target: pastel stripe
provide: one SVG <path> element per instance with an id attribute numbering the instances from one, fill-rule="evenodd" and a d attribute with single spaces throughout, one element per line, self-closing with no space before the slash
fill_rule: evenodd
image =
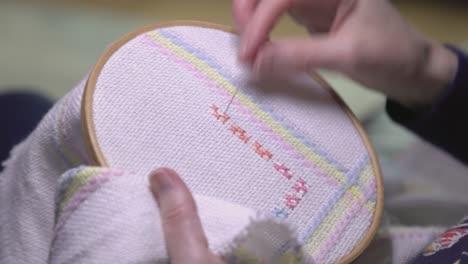
<path id="1" fill-rule="evenodd" d="M 86 167 L 73 176 L 68 180 L 68 184 L 60 187 L 64 189 L 63 193 L 60 198 L 57 212 L 57 216 L 61 214 L 64 208 L 69 201 L 82 186 L 86 184 L 89 179 L 93 176 L 100 173 L 105 169 L 97 167 Z"/>
<path id="2" fill-rule="evenodd" d="M 57 208 L 59 205 L 60 201 L 62 201 L 63 196 L 69 185 L 75 176 L 88 168 L 89 167 L 84 166 L 80 166 L 71 169 L 67 171 L 59 177 L 58 182 L 58 190 L 56 198 Z"/>
<path id="3" fill-rule="evenodd" d="M 69 170 L 60 176 L 58 180 L 58 190 L 55 199 L 55 220 L 56 222 L 58 218 L 62 211 L 63 207 L 62 203 L 64 196 L 65 192 L 75 176 L 82 173 L 88 167 L 84 166 L 80 166 Z"/>
<path id="4" fill-rule="evenodd" d="M 326 203 L 322 207 L 301 233 L 299 236 L 299 241 L 304 244 L 311 238 L 316 231 L 319 226 L 323 223 L 323 221 L 332 209 L 332 208 L 336 206 L 339 201 L 344 195 L 351 186 L 355 185 L 359 178 L 359 176 L 365 167 L 369 165 L 369 156 L 365 155 L 353 170 L 346 174 L 347 180 L 346 184 L 341 186 Z"/>
<path id="5" fill-rule="evenodd" d="M 320 168 L 316 166 L 304 156 L 298 152 L 286 142 L 265 124 L 248 109 L 235 99 L 232 104 L 233 106 L 238 108 L 240 112 L 249 117 L 249 120 L 260 127 L 264 131 L 284 149 L 287 152 L 294 158 L 299 159 L 302 163 L 303 166 L 311 170 L 315 175 L 320 177 L 328 185 L 336 187 L 338 183 L 334 178 L 330 177 Z M 226 97 L 226 100 L 231 100 L 232 96 L 224 89 L 220 87 L 202 72 L 198 70 L 191 64 L 185 61 L 181 58 L 177 56 L 170 50 L 162 46 L 146 35 L 142 35 L 142 39 L 148 37 L 150 42 L 149 44 L 159 49 L 161 53 L 167 56 L 175 61 L 206 83 L 206 85 L 222 96 Z"/>
<path id="6" fill-rule="evenodd" d="M 356 206 L 350 210 L 353 215 L 349 218 L 343 219 L 343 221 L 339 224 L 335 230 L 334 229 L 335 234 L 330 236 L 328 240 L 324 244 L 324 246 L 318 254 L 313 257 L 316 263 L 324 263 L 324 259 L 327 257 L 328 253 L 334 249 L 338 241 L 344 232 L 348 230 L 348 228 L 352 221 L 354 216 L 358 214 L 363 214 L 365 219 L 366 219 L 364 225 L 371 226 L 372 217 L 373 213 L 370 212 L 363 207 Z M 363 239 L 362 238 L 357 239 Z"/>
<path id="7" fill-rule="evenodd" d="M 327 173 L 338 181 L 338 183 L 344 183 L 346 180 L 343 173 L 329 163 L 319 155 L 303 144 L 280 124 L 261 109 L 243 93 L 237 93 L 236 100 L 249 109 L 255 116 L 259 117 L 264 123 L 268 124 L 270 128 L 264 126 L 264 129 L 270 129 L 281 137 L 285 139 L 289 144 L 288 148 L 292 150 L 296 149 L 309 160 L 303 165 L 312 169 L 317 168 L 323 169 Z M 217 84 L 217 86 L 227 91 L 232 96 L 236 89 L 237 88 L 221 76 L 218 72 L 203 61 L 198 58 L 184 49 L 176 45 L 157 32 L 151 32 L 147 34 L 155 41 L 163 47 L 169 50 L 186 61 L 199 71 L 209 77 L 209 79 Z"/>
<path id="8" fill-rule="evenodd" d="M 324 243 L 323 242 L 315 255 L 314 253 L 314 258 L 317 263 L 322 263 L 327 254 L 331 251 L 340 239 L 341 236 L 345 231 L 349 225 L 355 218 L 358 213 L 365 213 L 367 217 L 365 218 L 370 220 L 374 212 L 370 212 L 363 206 L 372 195 L 375 191 L 372 187 L 373 182 L 370 182 L 369 186 L 366 187 L 364 191 L 362 196 L 357 199 L 355 199 L 352 205 L 346 213 L 344 218 L 337 224 L 331 234 Z"/>
<path id="9" fill-rule="evenodd" d="M 307 146 L 326 160 L 336 168 L 342 172 L 348 171 L 343 165 L 332 157 L 318 145 L 311 141 L 285 119 L 279 115 L 269 107 L 259 101 L 246 90 L 244 93 L 249 99 L 259 106 L 262 110 L 266 112 L 298 139 L 299 139 Z M 239 87 L 243 86 L 242 82 L 226 72 L 225 68 L 218 64 L 216 61 L 199 49 L 181 39 L 177 34 L 177 33 L 169 29 L 159 29 L 158 32 L 163 36 L 203 61 L 218 72 L 222 77 L 228 81 L 234 86 Z"/>
<path id="10" fill-rule="evenodd" d="M 124 174 L 124 171 L 108 169 L 98 169 L 100 172 L 89 175 L 76 175 L 75 179 L 84 184 L 80 188 L 73 191 L 74 195 L 69 201 L 68 203 L 64 203 L 64 207 L 62 213 L 59 215 L 57 223 L 55 227 L 55 232 L 59 232 L 69 218 L 82 202 L 84 201 L 103 184 L 107 182 L 112 178 L 116 176 L 120 176 Z M 90 168 L 94 170 L 98 168 Z M 80 180 L 83 176 L 84 180 Z M 93 176 L 95 177 L 88 177 Z"/>

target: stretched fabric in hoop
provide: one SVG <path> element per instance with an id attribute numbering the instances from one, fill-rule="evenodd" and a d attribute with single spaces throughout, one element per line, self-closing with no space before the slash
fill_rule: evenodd
<path id="1" fill-rule="evenodd" d="M 237 234 L 215 231 L 213 212 L 228 225 L 241 222 L 239 231 L 254 226 L 256 231 L 278 220 L 295 233 L 291 239 L 284 239 L 280 231 L 267 231 L 268 251 L 276 256 L 303 256 L 305 260 L 317 263 L 349 262 L 360 254 L 373 237 L 381 215 L 382 193 L 379 171 L 372 149 L 357 122 L 321 80 L 305 74 L 291 74 L 264 81 L 252 80 L 248 70 L 237 62 L 237 36 L 215 26 L 194 23 L 153 26 L 130 35 L 113 46 L 106 52 L 88 78 L 59 102 L 29 138 L 15 149 L 0 180 L 0 224 L 7 227 L 0 230 L 0 260 L 10 261 L 14 258 L 42 260 L 66 256 L 64 249 L 76 242 L 73 237 L 78 234 L 85 216 L 113 223 L 119 219 L 133 219 L 134 223 L 150 224 L 144 215 L 128 209 L 129 216 L 120 215 L 131 203 L 121 203 L 102 210 L 121 210 L 103 219 L 99 218 L 98 206 L 107 195 L 115 195 L 122 187 L 123 199 L 132 193 L 143 193 L 133 203 L 150 196 L 144 183 L 151 169 L 161 166 L 172 167 L 181 175 L 195 196 L 222 204 L 232 211 L 223 213 L 220 207 L 201 202 L 201 216 L 212 250 L 225 255 L 249 258 L 245 251 L 223 250 L 234 241 Z M 123 241 L 131 235 L 134 241 L 155 248 L 164 244 L 161 231 L 148 240 L 146 232 L 128 232 L 115 227 L 113 241 Z M 261 215 L 267 224 L 256 226 L 243 221 L 251 215 Z M 120 250 L 125 244 L 109 243 L 109 252 L 130 252 Z M 113 224 L 86 227 L 97 234 Z M 257 243 L 239 243 L 239 248 L 252 249 Z M 161 251 L 151 259 L 166 260 L 165 251 Z M 116 184 L 125 180 L 141 182 L 137 184 Z M 84 171 L 80 165 L 97 165 Z M 148 210 L 157 215 L 157 208 L 144 208 Z M 74 231 L 64 236 L 60 230 Z M 109 180 L 109 175 L 119 175 L 113 180 Z M 110 174 L 103 174 L 101 170 L 111 170 Z M 32 252 L 22 256 L 17 252 Z M 16 238 L 14 232 L 24 234 Z M 229 258 L 232 263 L 240 259 Z M 152 224 L 158 217 L 151 217 Z"/>

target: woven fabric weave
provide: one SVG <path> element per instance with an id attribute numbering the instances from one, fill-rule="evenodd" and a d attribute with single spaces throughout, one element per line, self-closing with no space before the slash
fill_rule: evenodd
<path id="1" fill-rule="evenodd" d="M 266 81 L 257 81 L 250 76 L 249 70 L 237 61 L 237 36 L 219 30 L 189 26 L 175 26 L 150 31 L 131 40 L 120 48 L 107 60 L 96 82 L 93 100 L 93 115 L 97 142 L 109 165 L 147 173 L 155 166 L 170 166 L 179 172 L 194 193 L 214 197 L 287 219 L 298 229 L 300 241 L 318 263 L 333 263 L 345 256 L 360 243 L 372 223 L 376 202 L 376 178 L 367 149 L 357 130 L 349 118 L 330 93 L 306 74 L 287 75 Z M 236 94 L 227 112 L 225 111 L 234 94 Z M 117 104 L 122 111 L 113 111 Z"/>
<path id="2" fill-rule="evenodd" d="M 154 220 L 159 218 L 159 212 L 149 189 L 147 176 L 110 168 L 80 166 L 65 173 L 59 178 L 59 190 L 56 201 L 57 210 L 54 240 L 51 247 L 49 263 L 168 263 L 167 254 L 162 237 L 162 226 Z M 213 252 L 223 256 L 231 263 L 251 263 L 246 260 L 253 260 L 257 263 L 300 264 L 304 257 L 291 228 L 288 224 L 276 221 L 270 216 L 261 216 L 249 208 L 204 196 L 195 195 L 195 200 Z M 268 242 L 273 240 L 279 243 L 288 243 L 288 248 L 279 254 L 275 252 L 276 245 Z"/>
<path id="3" fill-rule="evenodd" d="M 0 263 L 48 263 L 50 247 L 54 238 L 55 214 L 57 209 L 55 203 L 59 176 L 78 165 L 88 165 L 89 161 L 82 134 L 80 116 L 81 100 L 86 81 L 83 81 L 56 103 L 29 137 L 13 149 L 8 160 L 3 163 L 5 168 L 0 174 Z"/>
<path id="4" fill-rule="evenodd" d="M 269 238 L 261 237 L 268 249 L 260 259 L 279 260 L 278 256 L 297 257 L 299 250 L 310 263 L 336 263 L 362 244 L 375 218 L 378 199 L 377 184 L 380 180 L 364 141 L 350 118 L 326 88 L 306 74 L 285 75 L 266 81 L 253 80 L 247 69 L 237 61 L 237 36 L 220 30 L 193 26 L 172 26 L 146 32 L 127 42 L 112 54 L 100 70 L 92 95 L 91 113 L 96 142 L 109 167 L 123 170 L 89 167 L 91 156 L 85 148 L 81 125 L 82 98 L 87 79 L 60 100 L 31 135 L 13 151 L 0 178 L 0 263 L 36 263 L 74 261 L 92 263 L 131 263 L 146 257 L 163 261 L 167 258 L 162 233 L 159 229 L 157 210 L 147 187 L 147 176 L 152 169 L 161 166 L 172 167 L 181 175 L 195 196 L 212 251 L 226 255 L 234 264 L 250 254 L 261 255 L 251 242 L 258 238 L 245 230 L 261 230 L 278 221 L 289 231 L 284 235 L 277 229 L 269 229 Z M 115 260 L 110 252 L 122 252 L 126 258 Z M 252 235 L 250 241 L 241 235 L 246 232 Z M 127 226 L 130 219 L 139 226 Z M 109 241 L 97 247 L 96 241 Z M 293 239 L 289 238 L 291 229 L 295 231 Z"/>

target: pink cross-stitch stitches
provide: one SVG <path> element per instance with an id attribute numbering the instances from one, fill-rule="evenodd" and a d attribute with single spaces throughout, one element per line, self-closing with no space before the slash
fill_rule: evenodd
<path id="1" fill-rule="evenodd" d="M 231 118 L 226 114 L 220 114 L 218 111 L 219 109 L 220 108 L 213 104 L 210 108 L 214 111 L 214 115 L 216 119 L 222 122 L 222 124 L 224 124 Z"/>
<path id="2" fill-rule="evenodd" d="M 237 125 L 233 124 L 229 129 L 235 135 L 245 143 L 246 143 L 250 140 L 251 136 L 248 135 L 245 130 L 244 130 L 240 127 Z"/>
<path id="3" fill-rule="evenodd" d="M 300 198 L 293 194 L 287 194 L 286 197 L 286 201 L 285 199 L 286 206 L 290 208 L 290 209 L 294 209 L 299 203 L 301 199 L 302 198 Z"/>
<path id="4" fill-rule="evenodd" d="M 299 178 L 294 185 L 293 188 L 295 190 L 299 193 L 303 195 L 308 192 L 308 187 L 306 181 L 301 178 Z"/>
<path id="5" fill-rule="evenodd" d="M 274 161 L 274 169 L 281 173 L 281 174 L 289 180 L 290 179 L 294 176 L 293 175 L 289 169 L 284 165 L 278 162 Z"/>
<path id="6" fill-rule="evenodd" d="M 265 160 L 270 160 L 273 156 L 273 154 L 267 150 L 257 141 L 253 144 L 253 148 L 258 155 Z"/>

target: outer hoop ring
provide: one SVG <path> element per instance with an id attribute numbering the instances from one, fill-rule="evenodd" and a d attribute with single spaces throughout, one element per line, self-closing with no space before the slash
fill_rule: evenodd
<path id="1" fill-rule="evenodd" d="M 144 33 L 155 29 L 176 26 L 194 26 L 215 29 L 230 33 L 236 33 L 234 30 L 227 26 L 204 22 L 196 21 L 172 21 L 174 22 L 159 23 L 148 25 L 138 29 L 126 35 L 111 45 L 99 59 L 92 71 L 87 81 L 83 95 L 81 111 L 81 122 L 85 143 L 93 165 L 107 167 L 109 166 L 102 151 L 99 146 L 96 136 L 93 115 L 93 96 L 98 78 L 105 64 L 112 55 L 121 47 L 134 38 Z M 368 247 L 375 235 L 380 224 L 383 211 L 383 194 L 384 190 L 383 185 L 380 167 L 373 147 L 366 133 L 358 120 L 341 98 L 324 79 L 316 73 L 312 73 L 310 76 L 329 92 L 348 116 L 359 133 L 371 158 L 372 167 L 376 181 L 377 193 L 376 206 L 371 226 L 361 242 L 347 255 L 338 261 L 339 264 L 351 263 Z"/>

